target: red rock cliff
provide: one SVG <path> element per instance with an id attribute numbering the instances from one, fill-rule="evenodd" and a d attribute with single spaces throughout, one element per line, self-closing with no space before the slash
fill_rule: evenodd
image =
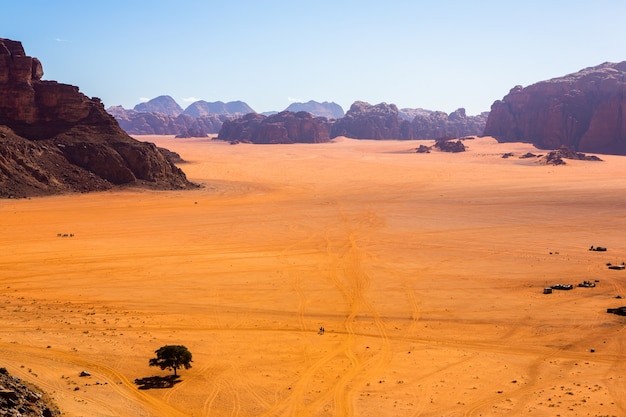
<path id="1" fill-rule="evenodd" d="M 91 99 L 80 93 L 78 87 L 42 80 L 43 70 L 39 60 L 26 55 L 20 42 L 0 38 L 0 196 L 13 196 L 17 197 L 49 194 L 72 191 L 90 191 L 110 188 L 114 185 L 138 185 L 161 189 L 187 188 L 192 186 L 187 180 L 184 173 L 178 168 L 153 144 L 136 141 L 123 131 L 112 116 L 107 113 L 99 99 Z"/>
<path id="2" fill-rule="evenodd" d="M 531 85 L 525 88 L 518 86 L 512 89 L 504 98 L 493 103 L 483 134 L 496 137 L 500 141 L 518 141 L 529 142 L 541 148 L 552 149 L 565 145 L 576 151 L 626 155 L 626 61 L 617 64 L 607 63 L 594 67 L 584 69 L 576 73 Z"/>

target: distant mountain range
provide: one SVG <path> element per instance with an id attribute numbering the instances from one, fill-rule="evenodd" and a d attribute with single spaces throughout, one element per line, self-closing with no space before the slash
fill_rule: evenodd
<path id="1" fill-rule="evenodd" d="M 325 117 L 329 119 L 339 119 L 344 117 L 344 111 L 341 106 L 333 102 L 326 102 L 320 103 L 312 100 L 305 103 L 293 103 L 287 107 L 286 111 L 296 113 L 304 111 L 318 117 Z"/>
<path id="2" fill-rule="evenodd" d="M 353 103 L 350 114 L 346 114 L 341 106 L 333 102 L 317 102 L 312 100 L 305 103 L 293 103 L 281 112 L 269 112 L 261 114 L 262 118 L 254 117 L 247 119 L 254 125 L 265 117 L 264 125 L 286 117 L 288 120 L 309 123 L 309 118 L 286 116 L 285 112 L 296 114 L 303 112 L 309 113 L 314 118 L 327 119 L 322 122 L 332 135 L 341 135 L 357 138 L 395 138 L 400 139 L 417 138 L 438 138 L 482 134 L 487 117 L 487 112 L 477 116 L 465 116 L 465 109 L 459 109 L 449 115 L 440 111 L 407 108 L 399 109 L 394 105 L 381 104 L 376 106 L 368 107 L 361 102 Z M 179 137 L 202 137 L 220 132 L 224 122 L 229 122 L 240 118 L 248 114 L 257 114 L 249 105 L 242 101 L 224 102 L 207 102 L 203 100 L 196 101 L 184 109 L 170 96 L 162 95 L 146 102 L 138 104 L 131 111 L 119 106 L 114 106 L 107 109 L 127 133 L 138 135 L 158 134 L 163 135 L 175 135 Z M 226 140 L 249 140 L 248 136 L 241 137 L 231 133 L 219 136 L 230 138 Z M 275 137 L 263 141 L 281 141 Z M 284 115 L 279 118 L 271 117 L 278 114 Z"/>
<path id="3" fill-rule="evenodd" d="M 170 116 L 176 117 L 183 113 L 183 110 L 179 104 L 170 96 L 166 95 L 162 95 L 155 98 L 146 102 L 143 102 L 136 105 L 133 110 L 137 112 L 158 113 Z"/>
<path id="4" fill-rule="evenodd" d="M 162 95 L 145 102 L 138 104 L 131 110 L 118 106 L 109 107 L 107 111 L 114 116 L 122 128 L 129 134 L 141 135 L 150 134 L 175 135 L 182 137 L 206 136 L 208 134 L 218 133 L 224 121 L 234 119 L 250 113 L 256 113 L 248 104 L 242 101 L 222 102 L 223 101 L 211 102 L 200 100 L 192 103 L 184 110 L 171 96 Z M 292 103 L 287 110 L 294 112 L 306 111 L 317 117 L 323 117 L 331 119 L 343 117 L 344 112 L 340 105 L 330 102 L 319 103 L 314 101 L 310 101 L 306 103 Z M 268 111 L 267 115 L 277 113 Z"/>

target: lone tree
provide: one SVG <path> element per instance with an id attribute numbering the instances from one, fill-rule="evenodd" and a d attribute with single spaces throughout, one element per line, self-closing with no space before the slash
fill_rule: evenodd
<path id="1" fill-rule="evenodd" d="M 183 345 L 165 345 L 155 351 L 156 357 L 149 360 L 149 366 L 155 366 L 159 367 L 163 370 L 168 369 L 173 369 L 174 372 L 174 376 L 177 376 L 177 369 L 183 367 L 187 369 L 191 368 L 192 356 L 191 352 Z"/>

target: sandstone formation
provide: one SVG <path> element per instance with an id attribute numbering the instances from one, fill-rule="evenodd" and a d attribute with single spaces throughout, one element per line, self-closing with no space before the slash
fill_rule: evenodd
<path id="1" fill-rule="evenodd" d="M 341 106 L 333 102 L 323 102 L 321 103 L 311 100 L 305 103 L 293 103 L 288 106 L 286 110 L 295 113 L 302 111 L 308 112 L 317 117 L 324 117 L 330 119 L 339 119 L 344 117 L 344 111 Z"/>
<path id="2" fill-rule="evenodd" d="M 356 139 L 414 139 L 411 123 L 400 118 L 397 106 L 393 104 L 382 103 L 375 105 L 371 105 L 365 102 L 357 101 L 351 107 L 344 117 L 336 122 L 332 128 L 331 137 L 344 136 Z"/>
<path id="3" fill-rule="evenodd" d="M 137 104 L 134 108 L 135 111 L 140 112 L 144 112 L 157 113 L 164 114 L 170 116 L 175 117 L 183 113 L 183 110 L 177 102 L 170 96 L 166 95 L 162 95 L 152 99 L 146 102 Z"/>
<path id="4" fill-rule="evenodd" d="M 245 142 L 261 144 L 317 143 L 330 141 L 328 119 L 313 117 L 309 112 L 300 112 L 296 113 L 284 111 L 277 114 L 269 116 L 253 113 L 248 114 L 241 118 L 224 122 L 216 139 L 234 142 Z"/>
<path id="5" fill-rule="evenodd" d="M 448 139 L 459 137 L 477 136 L 482 133 L 487 114 L 471 117 L 466 116 L 463 108 L 448 115 L 442 112 L 421 111 L 415 113 L 415 117 L 411 122 L 402 116 L 396 105 L 384 103 L 373 105 L 357 100 L 343 118 L 330 120 L 324 117 L 314 117 L 308 112 L 295 113 L 286 111 L 268 116 L 254 113 L 235 120 L 224 123 L 217 138 L 234 142 L 270 143 L 325 142 L 334 137 L 343 136 L 356 139 L 372 139 L 376 140 L 395 139 L 403 140 L 412 139 Z M 307 118 L 301 113 L 309 113 Z M 404 115 L 408 114 L 405 108 Z"/>
<path id="6" fill-rule="evenodd" d="M 357 101 L 351 107 L 344 117 L 336 122 L 332 128 L 331 137 L 342 136 L 358 139 L 449 139 L 457 137 L 474 136 L 481 135 L 487 118 L 487 113 L 476 116 L 467 116 L 463 107 L 448 115 L 444 112 L 419 109 L 404 109 L 400 111 L 395 104 L 382 103 L 375 105 Z"/>
<path id="7" fill-rule="evenodd" d="M 464 108 L 459 108 L 448 115 L 444 112 L 436 111 L 420 113 L 416 114 L 411 123 L 412 126 L 414 139 L 447 139 L 471 136 L 477 136 L 482 135 L 488 115 L 488 111 L 476 116 L 467 116 Z"/>
<path id="8" fill-rule="evenodd" d="M 605 63 L 598 66 L 584 69 L 576 73 L 534 84 L 527 87 L 516 86 L 504 98 L 493 103 L 483 134 L 496 137 L 501 142 L 519 141 L 528 142 L 540 148 L 547 149 L 554 149 L 564 145 L 576 151 L 626 155 L 626 61 L 619 63 Z"/>
<path id="9" fill-rule="evenodd" d="M 566 163 L 564 159 L 576 160 L 591 161 L 602 161 L 600 158 L 594 155 L 587 155 L 583 153 L 579 152 L 575 152 L 570 149 L 567 146 L 563 145 L 555 150 L 548 152 L 546 156 L 542 156 L 542 161 L 547 165 L 565 165 Z"/>
<path id="10" fill-rule="evenodd" d="M 483 113 L 477 116 L 467 116 L 463 107 L 449 114 L 444 112 L 421 109 L 405 109 L 399 110 L 395 104 L 382 103 L 375 105 L 359 101 L 355 102 L 345 115 L 339 104 L 326 102 L 320 103 L 312 100 L 306 103 L 293 103 L 285 111 L 291 113 L 309 112 L 314 118 L 322 117 L 328 119 L 325 123 L 329 130 L 331 138 L 341 136 L 359 139 L 449 139 L 459 137 L 482 135 L 488 113 Z M 120 106 L 109 107 L 108 112 L 114 116 L 122 128 L 129 134 L 142 135 L 175 135 L 179 137 L 205 137 L 209 134 L 219 133 L 223 123 L 250 114 L 255 114 L 246 118 L 238 128 L 250 131 L 255 125 L 258 116 L 273 117 L 278 112 L 255 113 L 245 102 L 239 101 L 225 103 L 220 101 L 210 103 L 202 100 L 194 102 L 178 115 L 172 109 L 178 106 L 169 96 L 161 96 L 136 106 L 134 110 L 127 110 Z M 226 139 L 235 141 L 248 140 L 252 136 L 256 138 L 267 137 L 259 142 L 267 140 L 292 143 L 295 139 L 267 132 L 258 135 L 249 135 L 242 139 Z M 226 136 L 231 138 L 231 132 Z"/>
<path id="11" fill-rule="evenodd" d="M 98 98 L 89 99 L 74 86 L 41 80 L 43 69 L 38 59 L 27 56 L 20 42 L 0 38 L 0 197 L 20 197 L 68 192 L 110 189 L 113 185 L 139 185 L 159 189 L 177 189 L 191 187 L 184 174 L 154 144 L 137 141 L 128 136 L 105 110 Z"/>

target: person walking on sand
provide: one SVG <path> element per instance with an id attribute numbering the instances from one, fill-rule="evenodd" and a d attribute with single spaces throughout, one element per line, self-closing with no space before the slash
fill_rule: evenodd
<path id="1" fill-rule="evenodd" d="M 321 328 L 320 326 L 319 333 L 321 335 L 323 335 L 325 330 L 323 326 Z"/>

